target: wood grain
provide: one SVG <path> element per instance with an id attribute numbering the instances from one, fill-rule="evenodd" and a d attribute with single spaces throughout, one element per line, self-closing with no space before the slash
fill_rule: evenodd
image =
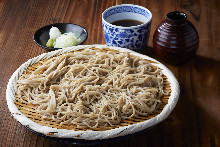
<path id="1" fill-rule="evenodd" d="M 131 137 L 129 139 L 98 145 L 103 147 L 118 146 L 124 147 L 131 146 L 189 146 L 214 147 L 220 146 L 220 26 L 220 0 L 42 0 L 0 0 L 0 79 L 0 146 L 25 146 L 71 146 L 73 145 L 61 143 L 44 138 L 33 133 L 24 127 L 13 118 L 11 116 L 7 106 L 5 95 L 6 87 L 9 79 L 15 70 L 24 62 L 46 51 L 35 44 L 33 40 L 33 35 L 36 30 L 41 27 L 48 24 L 60 22 L 66 22 L 81 25 L 87 29 L 89 36 L 85 44 L 105 44 L 102 28 L 101 19 L 101 13 L 109 7 L 117 4 L 128 3 L 132 3 L 146 7 L 152 12 L 153 16 L 148 50 L 146 54 L 162 62 L 172 71 L 179 81 L 181 89 L 180 97 L 177 105 L 169 117 L 164 121 L 148 131 L 140 135 Z M 165 19 L 167 13 L 176 10 L 186 12 L 188 18 L 195 26 L 199 34 L 200 40 L 200 45 L 196 57 L 184 65 L 180 66 L 172 66 L 165 63 L 156 56 L 152 48 L 152 37 L 155 30 L 161 21 Z"/>

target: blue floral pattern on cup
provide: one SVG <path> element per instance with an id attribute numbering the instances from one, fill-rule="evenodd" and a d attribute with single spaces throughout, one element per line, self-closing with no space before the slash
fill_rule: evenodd
<path id="1" fill-rule="evenodd" d="M 150 23 L 149 23 L 146 25 L 139 28 L 134 29 L 121 29 L 115 28 L 107 24 L 103 23 L 104 34 L 105 40 L 107 45 L 112 46 L 128 48 L 137 51 L 142 51 L 146 45 L 149 39 Z"/>
<path id="2" fill-rule="evenodd" d="M 138 52 L 142 52 L 146 47 L 148 42 L 150 32 L 151 22 L 152 21 L 150 21 L 144 25 L 142 25 L 138 27 L 130 27 L 122 28 L 124 27 L 119 27 L 112 25 L 105 21 L 102 21 L 102 23 L 104 34 L 105 40 L 107 45 L 110 46 L 121 47 L 130 49 Z M 116 14 L 117 13 L 129 12 L 141 14 L 149 20 L 151 20 L 151 14 L 145 9 L 138 7 L 137 7 L 134 5 L 120 5 L 122 6 L 113 8 L 108 11 L 107 10 L 104 14 L 103 12 L 103 18 L 104 20 L 112 15 Z"/>

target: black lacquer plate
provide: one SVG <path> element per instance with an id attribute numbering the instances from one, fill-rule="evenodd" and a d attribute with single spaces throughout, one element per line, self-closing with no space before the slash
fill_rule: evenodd
<path id="1" fill-rule="evenodd" d="M 61 32 L 62 33 L 67 33 L 71 32 L 75 34 L 77 38 L 81 38 L 81 40 L 78 45 L 82 45 L 86 40 L 88 37 L 88 33 L 85 28 L 84 28 L 81 26 L 76 24 L 66 23 L 55 23 L 57 24 L 53 24 L 47 25 L 41 28 L 36 31 L 33 37 L 34 41 L 36 42 L 38 46 L 45 48 L 47 51 L 51 51 L 56 50 L 61 48 L 52 48 L 46 47 L 46 44 L 49 39 L 49 32 L 52 27 L 57 27 Z"/>

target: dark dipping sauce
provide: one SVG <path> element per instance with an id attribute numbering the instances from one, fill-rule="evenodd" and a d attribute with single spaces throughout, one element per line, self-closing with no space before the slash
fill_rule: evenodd
<path id="1" fill-rule="evenodd" d="M 135 26 L 143 24 L 143 22 L 135 20 L 126 19 L 124 20 L 120 20 L 112 22 L 111 24 L 118 26 L 126 27 Z"/>

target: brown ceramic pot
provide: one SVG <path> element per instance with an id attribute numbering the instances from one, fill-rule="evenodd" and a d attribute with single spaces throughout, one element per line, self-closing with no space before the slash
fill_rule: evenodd
<path id="1" fill-rule="evenodd" d="M 160 23 L 155 32 L 153 36 L 153 46 L 155 51 L 157 55 L 165 61 L 170 64 L 175 65 L 183 64 L 194 56 L 199 46 L 199 37 L 197 32 L 195 28 L 192 23 L 187 20 L 187 15 L 182 12 L 175 11 L 173 12 L 168 13 L 166 19 Z"/>

